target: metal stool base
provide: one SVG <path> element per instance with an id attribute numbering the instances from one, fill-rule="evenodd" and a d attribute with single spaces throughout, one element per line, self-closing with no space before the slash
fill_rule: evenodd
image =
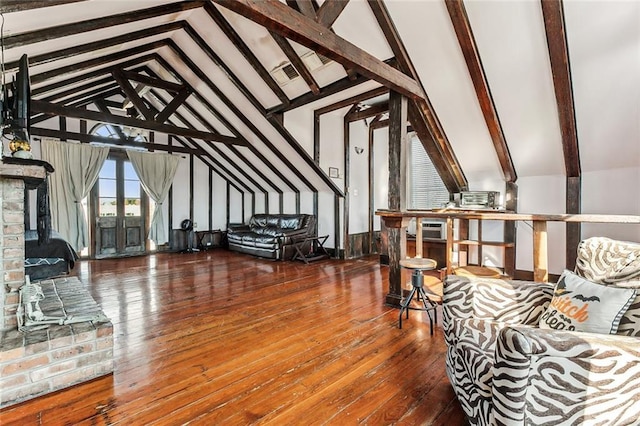
<path id="1" fill-rule="evenodd" d="M 402 329 L 402 316 L 405 311 L 407 320 L 409 317 L 409 310 L 417 310 L 426 312 L 428 314 L 430 323 L 430 335 L 433 335 L 433 328 L 434 324 L 437 324 L 437 304 L 427 297 L 427 295 L 424 289 L 424 278 L 420 270 L 417 269 L 412 272 L 412 287 L 411 291 L 405 300 L 401 303 L 401 307 L 399 315 L 399 329 Z M 410 304 L 414 297 L 416 297 L 418 302 L 422 302 L 423 307 L 411 307 Z"/>

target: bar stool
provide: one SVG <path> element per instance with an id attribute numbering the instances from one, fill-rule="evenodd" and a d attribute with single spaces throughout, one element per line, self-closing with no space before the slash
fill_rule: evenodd
<path id="1" fill-rule="evenodd" d="M 402 316 L 405 311 L 407 320 L 409 316 L 409 310 L 418 310 L 427 312 L 430 322 L 430 334 L 433 335 L 433 328 L 434 320 L 437 325 L 437 314 L 436 310 L 437 304 L 427 296 L 424 287 L 424 271 L 432 270 L 436 268 L 437 262 L 431 259 L 417 257 L 400 260 L 400 266 L 413 271 L 411 278 L 412 289 L 407 297 L 401 303 L 401 307 L 399 315 L 399 328 L 402 329 Z M 414 298 L 423 306 L 414 307 L 409 306 Z"/>
<path id="2" fill-rule="evenodd" d="M 423 253 L 423 237 L 422 218 L 416 218 L 416 253 L 414 258 L 403 259 L 399 261 L 399 265 L 404 268 L 413 270 L 411 281 L 412 288 L 407 298 L 402 301 L 399 316 L 399 328 L 402 329 L 402 314 L 406 311 L 407 320 L 409 316 L 409 310 L 419 310 L 427 312 L 430 322 L 430 334 L 433 335 L 433 323 L 437 324 L 437 303 L 427 295 L 424 288 L 425 280 L 424 271 L 432 270 L 436 268 L 437 264 L 435 260 L 422 257 Z M 429 276 L 429 292 L 435 300 L 441 301 L 442 297 L 441 290 L 439 294 L 430 289 L 441 289 L 442 282 L 434 277 Z M 422 302 L 422 307 L 411 307 L 410 304 L 415 296 L 417 299 L 418 303 Z"/>

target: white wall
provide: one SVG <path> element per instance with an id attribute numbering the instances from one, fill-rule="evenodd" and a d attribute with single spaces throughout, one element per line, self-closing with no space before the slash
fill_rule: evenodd
<path id="1" fill-rule="evenodd" d="M 373 142 L 374 147 L 373 152 L 373 164 L 374 174 L 373 178 L 374 206 L 374 211 L 380 209 L 388 209 L 388 190 L 389 174 L 388 161 L 389 155 L 388 134 L 388 128 L 374 129 Z M 374 216 L 374 230 L 380 230 L 380 216 Z"/>
<path id="2" fill-rule="evenodd" d="M 348 192 L 349 212 L 349 234 L 355 234 L 369 232 L 369 190 L 368 173 L 369 167 L 368 126 L 362 121 L 356 121 L 349 124 L 350 141 L 349 154 L 349 167 L 350 171 Z M 363 148 L 363 152 L 360 154 L 355 153 L 355 147 Z"/>
<path id="3" fill-rule="evenodd" d="M 566 211 L 565 176 L 538 176 L 536 177 L 525 177 L 518 179 L 518 212 L 536 214 L 561 214 Z M 548 223 L 549 273 L 559 274 L 565 269 L 565 225 L 560 223 Z M 517 230 L 516 239 L 517 243 L 516 262 L 516 269 L 533 271 L 533 232 L 531 223 L 517 222 Z"/>
<path id="4" fill-rule="evenodd" d="M 194 175 L 193 195 L 194 203 L 193 216 L 194 228 L 197 230 L 209 230 L 209 167 L 199 160 L 195 158 L 194 163 L 193 177 Z"/>
<path id="5" fill-rule="evenodd" d="M 602 170 L 583 173 L 582 180 L 582 213 L 600 214 L 640 215 L 640 167 L 635 168 L 624 168 L 612 170 Z M 605 236 L 615 239 L 640 242 L 640 225 L 596 224 L 583 224 L 582 229 L 582 237 L 587 238 L 593 236 Z"/>

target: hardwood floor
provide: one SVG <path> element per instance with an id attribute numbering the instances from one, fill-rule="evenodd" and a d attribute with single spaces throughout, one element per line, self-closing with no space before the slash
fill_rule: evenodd
<path id="1" fill-rule="evenodd" d="M 431 337 L 428 322 L 422 312 L 412 312 L 400 331 L 397 327 L 397 311 L 383 305 L 387 287 L 387 270 L 379 266 L 376 258 L 348 261 L 325 260 L 311 264 L 269 261 L 219 250 L 189 254 L 160 254 L 147 257 L 78 262 L 75 272 L 114 323 L 115 374 L 11 407 L 0 412 L 0 425 L 117 424 L 216 424 L 233 425 L 256 424 L 288 425 L 301 424 L 352 424 L 461 425 L 467 423 L 444 372 L 445 347 L 440 326 Z"/>

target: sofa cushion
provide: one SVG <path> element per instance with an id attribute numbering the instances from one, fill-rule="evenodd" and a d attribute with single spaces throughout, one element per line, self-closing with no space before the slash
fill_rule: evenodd
<path id="1" fill-rule="evenodd" d="M 622 317 L 636 297 L 636 290 L 596 284 L 584 279 L 569 271 L 564 271 L 557 283 L 552 300 L 547 310 L 542 316 L 539 324 L 540 328 L 564 329 L 570 331 L 580 331 L 607 334 L 615 334 L 617 330 Z"/>
<path id="2" fill-rule="evenodd" d="M 256 247 L 265 248 L 274 248 L 278 246 L 279 240 L 277 236 L 265 235 L 254 235 L 253 238 L 253 243 Z"/>
<path id="3" fill-rule="evenodd" d="M 303 216 L 291 216 L 289 217 L 285 216 L 281 218 L 280 223 L 280 227 L 283 229 L 293 229 L 293 230 L 301 228 L 303 220 Z"/>
<path id="4" fill-rule="evenodd" d="M 283 232 L 281 228 L 276 227 L 274 226 L 268 225 L 264 227 L 258 227 L 254 229 L 253 228 L 253 232 L 258 235 L 262 235 L 266 236 L 275 237 L 281 236 Z"/>
<path id="5" fill-rule="evenodd" d="M 227 238 L 228 242 L 233 242 L 240 243 L 242 242 L 244 237 L 249 236 L 251 236 L 256 235 L 251 231 L 235 231 L 237 232 L 229 233 L 227 234 Z"/>
<path id="6" fill-rule="evenodd" d="M 263 227 L 267 226 L 267 220 L 269 216 L 267 215 L 261 214 L 257 214 L 252 216 L 249 222 L 249 224 L 250 228 Z"/>

